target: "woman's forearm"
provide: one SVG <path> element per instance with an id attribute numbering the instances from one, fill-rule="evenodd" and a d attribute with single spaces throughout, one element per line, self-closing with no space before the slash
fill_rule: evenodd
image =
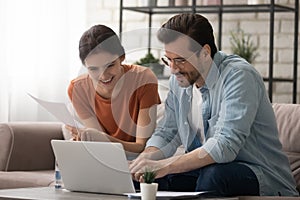
<path id="1" fill-rule="evenodd" d="M 125 151 L 135 153 L 139 153 L 143 151 L 145 147 L 145 143 L 141 144 L 142 143 L 133 142 L 129 142 L 118 139 L 108 135 L 108 139 L 112 142 L 117 142 L 122 144 L 125 150 Z"/>

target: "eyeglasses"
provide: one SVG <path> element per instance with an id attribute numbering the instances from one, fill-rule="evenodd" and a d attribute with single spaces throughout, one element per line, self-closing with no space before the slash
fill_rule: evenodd
<path id="1" fill-rule="evenodd" d="M 179 58 L 171 59 L 165 56 L 161 58 L 162 62 L 167 66 L 170 67 L 171 63 L 173 62 L 176 66 L 180 68 L 184 68 L 184 64 L 188 61 L 187 60 L 183 58 Z"/>
<path id="2" fill-rule="evenodd" d="M 199 51 L 201 50 L 197 50 L 197 51 L 193 53 L 190 57 L 186 58 L 176 58 L 172 59 L 165 56 L 164 55 L 161 59 L 164 64 L 169 67 L 171 66 L 171 62 L 172 63 L 178 67 L 178 68 L 182 69 L 186 66 L 183 65 L 195 54 Z"/>

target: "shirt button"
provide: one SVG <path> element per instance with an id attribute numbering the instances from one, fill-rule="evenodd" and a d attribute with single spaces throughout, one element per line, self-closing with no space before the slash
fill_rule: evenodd
<path id="1" fill-rule="evenodd" d="M 185 121 L 184 124 L 187 125 L 188 125 L 187 121 Z"/>

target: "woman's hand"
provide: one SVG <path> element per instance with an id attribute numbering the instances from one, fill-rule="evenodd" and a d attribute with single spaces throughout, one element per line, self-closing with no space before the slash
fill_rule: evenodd
<path id="1" fill-rule="evenodd" d="M 83 130 L 80 133 L 80 137 L 82 141 L 92 141 L 109 142 L 110 140 L 110 136 L 105 133 L 93 128 L 87 128 Z"/>
<path id="2" fill-rule="evenodd" d="M 93 128 L 78 128 L 67 125 L 66 124 L 66 129 L 70 131 L 74 141 L 100 141 L 105 142 L 110 141 L 110 136 L 105 133 Z"/>
<path id="3" fill-rule="evenodd" d="M 73 142 L 74 141 L 80 141 L 80 136 L 79 132 L 83 131 L 81 130 L 83 129 L 79 129 L 79 128 L 68 125 L 65 125 L 65 127 L 71 134 Z"/>

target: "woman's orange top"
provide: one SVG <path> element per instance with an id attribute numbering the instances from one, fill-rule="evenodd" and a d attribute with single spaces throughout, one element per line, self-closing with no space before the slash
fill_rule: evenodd
<path id="1" fill-rule="evenodd" d="M 98 121 L 105 132 L 114 137 L 125 141 L 134 142 L 135 139 L 138 114 L 141 109 L 148 108 L 156 104 L 160 104 L 160 100 L 158 92 L 158 88 L 157 79 L 153 72 L 148 68 L 135 65 L 122 65 L 124 68 L 124 74 L 118 82 L 116 86 L 121 88 L 118 94 L 114 95 L 111 99 L 104 99 L 96 92 L 91 79 L 88 74 L 84 74 L 73 80 L 71 82 L 68 89 L 68 94 L 77 113 L 81 119 L 87 119 L 93 117 L 97 118 Z"/>

